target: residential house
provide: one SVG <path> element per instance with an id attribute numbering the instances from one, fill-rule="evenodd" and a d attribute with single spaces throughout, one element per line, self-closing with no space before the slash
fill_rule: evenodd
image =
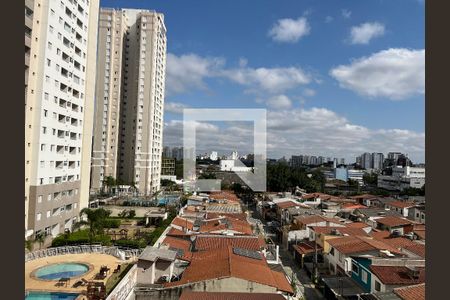
<path id="1" fill-rule="evenodd" d="M 181 294 L 180 300 L 283 300 L 287 299 L 280 294 L 270 293 L 249 293 L 227 292 L 196 292 L 186 291 Z"/>
<path id="2" fill-rule="evenodd" d="M 420 223 L 425 224 L 425 205 L 423 204 L 419 204 L 408 209 L 408 214 L 407 218 L 413 221 Z"/>
<path id="3" fill-rule="evenodd" d="M 372 292 L 384 292 L 391 291 L 398 287 L 405 286 L 413 285 L 425 282 L 425 268 L 424 264 L 421 266 L 398 266 L 386 265 L 388 266 L 380 265 L 371 265 L 370 270 L 372 274 L 371 280 L 373 288 Z"/>
<path id="4" fill-rule="evenodd" d="M 418 300 L 425 299 L 425 283 L 421 283 L 421 284 L 406 286 L 407 287 L 394 288 L 393 293 L 398 296 L 401 300 Z"/>
<path id="5" fill-rule="evenodd" d="M 393 202 L 386 203 L 386 208 L 396 211 L 403 215 L 404 217 L 408 217 L 409 213 L 409 209 L 413 208 L 415 205 L 415 203 L 414 202 L 404 201 L 391 201 Z"/>
<path id="6" fill-rule="evenodd" d="M 396 216 L 388 216 L 386 217 L 378 218 L 374 221 L 377 223 L 377 229 L 390 231 L 389 232 L 392 234 L 402 235 L 407 234 L 413 231 L 414 225 L 413 227 L 413 222 L 405 218 L 400 217 Z"/>

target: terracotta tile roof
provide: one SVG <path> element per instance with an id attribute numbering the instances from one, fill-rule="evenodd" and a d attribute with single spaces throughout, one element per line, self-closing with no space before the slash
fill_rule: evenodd
<path id="1" fill-rule="evenodd" d="M 207 250 L 220 248 L 224 247 L 226 248 L 229 246 L 251 250 L 259 251 L 266 246 L 264 239 L 258 237 L 248 236 L 238 236 L 240 237 L 232 236 L 234 237 L 226 236 L 203 236 L 201 235 L 196 238 L 195 242 L 195 246 L 196 250 Z"/>
<path id="2" fill-rule="evenodd" d="M 287 209 L 287 208 L 300 206 L 302 204 L 292 201 L 283 201 L 285 202 L 280 202 L 276 204 L 279 208 L 283 209 Z"/>
<path id="3" fill-rule="evenodd" d="M 300 215 L 302 216 L 297 216 L 293 218 L 299 223 L 305 225 L 321 222 L 327 221 L 331 223 L 338 224 L 342 224 L 338 219 L 325 217 L 326 216 L 316 215 Z"/>
<path id="4" fill-rule="evenodd" d="M 228 191 L 222 191 L 218 192 L 212 192 L 209 194 L 209 198 L 217 200 L 220 200 L 225 199 L 234 202 L 239 202 L 239 198 L 232 192 Z"/>
<path id="5" fill-rule="evenodd" d="M 357 236 L 346 236 L 327 240 L 329 244 L 340 252 L 344 254 L 348 254 L 359 253 L 368 251 L 381 250 L 387 250 L 393 253 L 401 255 L 401 251 L 394 247 L 378 240 L 369 237 Z"/>
<path id="6" fill-rule="evenodd" d="M 388 217 L 384 217 L 376 219 L 376 222 L 390 227 L 395 227 L 400 226 L 413 224 L 414 223 L 409 220 L 408 220 L 405 218 L 394 216 L 386 216 Z"/>
<path id="7" fill-rule="evenodd" d="M 413 253 L 421 257 L 421 258 L 425 258 L 426 256 L 425 251 L 426 253 L 426 247 L 424 244 L 414 243 L 413 244 L 402 247 L 408 251 Z"/>
<path id="8" fill-rule="evenodd" d="M 194 229 L 193 228 L 193 222 L 184 218 L 178 217 L 178 216 L 174 218 L 171 224 L 182 227 L 182 228 L 186 228 L 190 230 Z"/>
<path id="9" fill-rule="evenodd" d="M 414 202 L 397 201 L 392 201 L 394 202 L 390 202 L 386 205 L 400 208 L 406 208 L 415 206 Z"/>
<path id="10" fill-rule="evenodd" d="M 310 228 L 317 234 L 321 234 L 330 235 L 334 232 L 336 231 L 341 234 L 346 234 L 352 236 L 368 236 L 370 235 L 360 228 L 337 227 L 323 226 L 324 227 L 317 226 L 311 226 Z"/>
<path id="11" fill-rule="evenodd" d="M 180 300 L 286 300 L 281 294 L 261 293 L 247 293 L 225 292 L 198 292 L 186 291 L 181 294 Z"/>
<path id="12" fill-rule="evenodd" d="M 358 195 L 352 196 L 349 198 L 356 199 L 366 199 L 377 198 L 377 196 L 369 194 L 361 194 L 363 195 Z"/>
<path id="13" fill-rule="evenodd" d="M 191 247 L 191 243 L 190 240 L 187 240 L 179 238 L 168 236 L 163 240 L 162 244 L 168 245 L 170 250 L 176 250 L 174 251 L 180 250 L 182 251 L 182 255 L 177 255 L 178 258 L 185 260 L 190 260 L 192 255 L 192 252 L 190 251 Z"/>
<path id="14" fill-rule="evenodd" d="M 426 290 L 425 283 L 424 283 L 421 284 L 408 286 L 404 287 L 396 288 L 392 291 L 403 300 L 425 300 L 425 288 Z"/>
<path id="15" fill-rule="evenodd" d="M 296 250 L 299 254 L 303 255 L 305 254 L 314 253 L 315 251 L 315 242 L 305 241 L 307 242 L 300 242 L 299 244 L 293 245 L 294 250 Z M 324 249 L 321 246 L 317 245 L 317 251 L 320 252 Z"/>
<path id="16" fill-rule="evenodd" d="M 185 232 L 177 229 L 173 227 L 167 232 L 167 234 L 165 235 L 170 236 L 185 236 L 186 234 Z"/>
<path id="17" fill-rule="evenodd" d="M 206 233 L 211 233 L 218 232 L 226 230 L 231 230 L 236 232 L 240 234 L 248 235 L 252 235 L 253 231 L 251 225 L 246 221 L 230 217 L 208 220 L 204 220 L 200 226 L 199 232 Z"/>
<path id="18" fill-rule="evenodd" d="M 371 226 L 365 223 L 361 222 L 354 222 L 352 223 L 345 223 L 346 227 L 351 228 L 364 228 L 371 227 Z"/>
<path id="19" fill-rule="evenodd" d="M 374 230 L 369 234 L 374 238 L 380 240 L 387 238 L 391 237 L 389 236 L 391 235 L 389 231 L 385 230 Z"/>
<path id="20" fill-rule="evenodd" d="M 368 207 L 360 204 L 349 203 L 345 203 L 340 207 L 343 209 L 355 209 L 366 208 Z"/>
<path id="21" fill-rule="evenodd" d="M 421 239 L 424 239 L 425 241 L 426 237 L 426 230 L 413 230 L 416 235 Z"/>
<path id="22" fill-rule="evenodd" d="M 207 251 L 194 252 L 190 264 L 183 273 L 181 279 L 175 282 L 166 283 L 165 286 L 169 287 L 187 284 L 207 280 L 233 277 L 274 287 L 284 292 L 293 293 L 292 288 L 284 274 L 271 270 L 267 264 L 265 258 L 261 255 L 261 259 L 254 259 L 235 254 L 234 255 L 232 246 L 227 248 L 220 248 Z"/>
<path id="23" fill-rule="evenodd" d="M 425 282 L 425 267 L 416 267 L 417 270 L 419 270 L 419 278 L 415 279 L 408 275 L 408 268 L 404 266 L 377 266 L 371 265 L 370 268 L 374 275 L 378 277 L 383 284 L 390 285 L 409 285 L 414 284 L 421 283 Z"/>

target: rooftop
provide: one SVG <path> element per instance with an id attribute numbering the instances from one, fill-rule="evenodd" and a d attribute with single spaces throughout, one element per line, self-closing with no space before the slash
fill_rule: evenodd
<path id="1" fill-rule="evenodd" d="M 224 247 L 225 248 L 229 246 L 258 251 L 266 246 L 264 239 L 254 236 L 232 236 L 210 235 L 201 235 L 196 238 L 195 242 L 195 246 L 196 250 L 207 250 L 220 248 Z"/>
<path id="2" fill-rule="evenodd" d="M 394 216 L 386 216 L 388 217 L 384 217 L 376 219 L 376 222 L 390 227 L 395 227 L 413 224 L 414 223 L 405 218 Z"/>
<path id="3" fill-rule="evenodd" d="M 171 250 L 163 248 L 159 248 L 148 246 L 147 246 L 139 257 L 139 260 L 155 261 L 159 259 L 167 260 L 169 261 L 173 261 L 176 259 L 177 253 L 176 251 Z"/>
<path id="4" fill-rule="evenodd" d="M 391 201 L 393 202 L 389 202 L 388 205 L 391 206 L 399 208 L 406 208 L 415 206 L 414 202 L 398 201 Z"/>
<path id="5" fill-rule="evenodd" d="M 281 294 L 259 293 L 245 293 L 223 292 L 197 292 L 187 291 L 182 293 L 180 300 L 286 300 Z"/>
<path id="6" fill-rule="evenodd" d="M 373 265 L 369 267 L 373 273 L 378 277 L 383 284 L 390 285 L 403 285 L 401 284 L 410 285 L 425 282 L 425 267 L 416 267 L 419 273 L 419 277 L 416 279 L 410 276 L 410 272 L 408 268 L 404 266 L 375 266 Z"/>
<path id="7" fill-rule="evenodd" d="M 395 288 L 393 292 L 403 300 L 424 300 L 425 298 L 425 283 L 405 287 Z"/>

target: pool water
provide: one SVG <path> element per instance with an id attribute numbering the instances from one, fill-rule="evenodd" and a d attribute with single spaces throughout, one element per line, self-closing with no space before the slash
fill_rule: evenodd
<path id="1" fill-rule="evenodd" d="M 76 299 L 79 295 L 79 294 L 70 293 L 52 292 L 30 292 L 26 295 L 25 300 L 72 300 Z"/>
<path id="2" fill-rule="evenodd" d="M 89 267 L 87 265 L 79 263 L 62 263 L 60 264 L 53 264 L 39 268 L 35 273 L 35 276 L 38 278 L 48 280 L 57 280 L 61 278 L 69 278 L 79 276 L 89 271 Z M 60 298 L 55 298 L 58 299 Z"/>

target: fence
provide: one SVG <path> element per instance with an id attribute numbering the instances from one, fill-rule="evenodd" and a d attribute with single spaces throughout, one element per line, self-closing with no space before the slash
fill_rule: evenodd
<path id="1" fill-rule="evenodd" d="M 137 249 L 120 248 L 116 246 L 87 245 L 79 245 L 77 246 L 66 246 L 50 248 L 45 249 L 31 252 L 25 254 L 25 262 L 26 262 L 41 258 L 69 254 L 96 253 L 106 254 L 114 256 L 122 259 L 135 258 L 141 254 L 143 250 Z"/>
<path id="2" fill-rule="evenodd" d="M 127 273 L 117 285 L 109 294 L 106 300 L 123 300 L 127 299 L 131 292 L 132 292 L 137 281 L 137 265 L 133 265 L 129 271 Z"/>

